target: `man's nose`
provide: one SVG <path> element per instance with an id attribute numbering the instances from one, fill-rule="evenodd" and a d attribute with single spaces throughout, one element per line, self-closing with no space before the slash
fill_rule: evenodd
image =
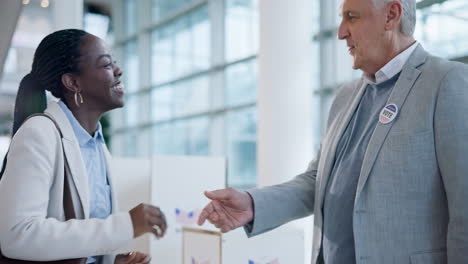
<path id="1" fill-rule="evenodd" d="M 344 22 L 341 22 L 338 29 L 338 38 L 341 40 L 347 39 L 346 38 L 350 36 L 349 31 L 347 27 Z"/>

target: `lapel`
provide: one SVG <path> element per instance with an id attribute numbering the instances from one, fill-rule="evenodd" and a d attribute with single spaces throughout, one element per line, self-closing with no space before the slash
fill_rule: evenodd
<path id="1" fill-rule="evenodd" d="M 366 151 L 364 157 L 358 184 L 356 196 L 360 194 L 368 178 L 372 168 L 384 142 L 387 135 L 395 122 L 398 122 L 399 115 L 403 114 L 401 110 L 408 95 L 421 73 L 421 71 L 417 68 L 424 63 L 428 55 L 420 45 L 418 46 L 408 60 L 403 69 L 387 102 L 387 104 L 396 104 L 399 110 L 398 114 L 393 121 L 387 124 L 382 124 L 378 122 L 370 140 Z"/>
<path id="2" fill-rule="evenodd" d="M 68 162 L 71 174 L 72 181 L 72 185 L 74 185 L 80 199 L 82 212 L 85 218 L 89 218 L 89 194 L 88 175 L 81 154 L 80 146 L 77 141 L 72 127 L 66 115 L 56 102 L 50 102 L 45 112 L 52 116 L 57 123 L 63 135 L 63 145 L 65 157 Z M 74 209 L 78 211 L 78 208 Z"/>
<path id="3" fill-rule="evenodd" d="M 336 154 L 336 150 L 338 143 L 350 121 L 359 103 L 367 85 L 362 79 L 356 86 L 353 90 L 353 94 L 350 96 L 351 100 L 347 105 L 340 106 L 348 110 L 346 111 L 342 111 L 328 129 L 331 133 L 330 136 L 325 138 L 323 143 L 324 149 L 323 153 L 324 157 L 323 167 L 318 169 L 321 171 L 319 175 L 324 175 L 320 182 L 319 187 L 319 204 L 321 209 L 326 187 L 334 164 Z"/>

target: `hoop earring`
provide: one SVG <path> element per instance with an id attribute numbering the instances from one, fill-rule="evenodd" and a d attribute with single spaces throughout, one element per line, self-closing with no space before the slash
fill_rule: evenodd
<path id="1" fill-rule="evenodd" d="M 78 106 L 76 107 L 80 107 L 80 104 L 83 104 L 83 98 L 80 92 L 75 92 L 74 96 L 75 104 Z M 80 101 L 78 101 L 78 100 L 78 95 L 80 99 Z"/>

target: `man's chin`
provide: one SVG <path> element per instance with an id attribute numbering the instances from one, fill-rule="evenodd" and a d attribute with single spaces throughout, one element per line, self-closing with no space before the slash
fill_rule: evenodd
<path id="1" fill-rule="evenodd" d="M 353 56 L 352 65 L 352 69 L 357 70 L 358 68 L 359 70 L 361 66 L 359 61 L 357 59 L 355 55 Z"/>

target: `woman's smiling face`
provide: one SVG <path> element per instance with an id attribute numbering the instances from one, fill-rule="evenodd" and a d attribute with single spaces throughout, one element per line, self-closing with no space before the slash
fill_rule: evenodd
<path id="1" fill-rule="evenodd" d="M 124 103 L 124 87 L 120 80 L 123 71 L 118 67 L 112 57 L 109 47 L 99 38 L 93 35 L 89 34 L 83 37 L 80 47 L 80 51 L 81 55 L 79 64 L 80 72 L 77 76 L 77 81 L 81 90 L 80 92 L 88 109 L 105 112 L 116 108 L 123 107 Z"/>

